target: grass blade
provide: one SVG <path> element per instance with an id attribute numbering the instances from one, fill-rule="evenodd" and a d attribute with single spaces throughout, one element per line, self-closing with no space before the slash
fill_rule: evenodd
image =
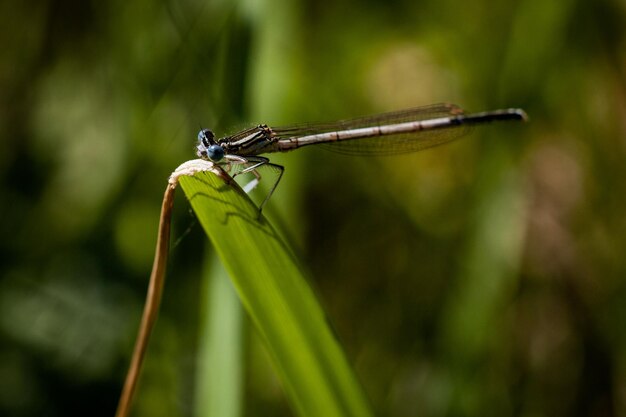
<path id="1" fill-rule="evenodd" d="M 203 324 L 200 333 L 200 343 L 197 376 L 197 391 L 194 415 L 200 417 L 236 417 L 242 415 L 243 377 L 243 330 L 244 324 L 242 307 L 227 274 L 215 253 L 206 257 L 207 261 L 204 270 L 203 300 L 202 305 L 204 312 L 202 319 Z"/>
<path id="2" fill-rule="evenodd" d="M 373 414 L 349 365 L 327 322 L 325 315 L 304 277 L 292 253 L 266 218 L 257 219 L 258 209 L 230 177 L 213 172 L 199 172 L 192 176 L 180 176 L 179 181 L 197 216 L 228 272 L 242 302 L 265 343 L 290 400 L 300 416 L 368 416 Z"/>

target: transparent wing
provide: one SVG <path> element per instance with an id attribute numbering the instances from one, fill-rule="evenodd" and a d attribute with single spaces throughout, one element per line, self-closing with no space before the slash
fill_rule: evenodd
<path id="1" fill-rule="evenodd" d="M 411 133 L 390 135 L 379 137 L 373 137 L 320 144 L 321 148 L 337 153 L 349 155 L 370 156 L 382 156 L 395 155 L 416 152 L 450 142 L 468 134 L 472 127 L 467 125 L 458 125 L 443 129 L 436 129 Z"/>
<path id="2" fill-rule="evenodd" d="M 337 153 L 356 155 L 390 155 L 413 152 L 450 142 L 468 133 L 472 127 L 460 124 L 436 129 L 424 130 L 408 133 L 344 140 L 336 142 L 320 143 L 319 146 Z M 464 111 L 458 106 L 451 104 L 437 104 L 394 112 L 330 123 L 309 124 L 272 128 L 275 135 L 281 138 L 299 137 L 309 135 L 345 130 L 379 126 L 462 115 Z"/>

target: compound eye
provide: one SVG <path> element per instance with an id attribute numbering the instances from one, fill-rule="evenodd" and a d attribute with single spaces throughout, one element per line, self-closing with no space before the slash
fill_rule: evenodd
<path id="1" fill-rule="evenodd" d="M 207 148 L 213 143 L 214 143 L 214 136 L 213 132 L 208 129 L 202 129 L 198 134 L 198 141 Z"/>
<path id="2" fill-rule="evenodd" d="M 216 144 L 208 146 L 207 151 L 207 155 L 210 160 L 214 162 L 217 162 L 223 159 L 225 153 L 223 148 L 219 145 Z"/>

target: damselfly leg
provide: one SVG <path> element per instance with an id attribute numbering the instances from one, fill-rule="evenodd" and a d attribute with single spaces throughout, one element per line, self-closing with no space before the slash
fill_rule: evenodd
<path id="1" fill-rule="evenodd" d="M 254 190 L 260 184 L 262 177 L 261 172 L 258 170 L 263 167 L 267 167 L 272 169 L 278 173 L 263 200 L 259 206 L 259 217 L 264 206 L 270 198 L 280 181 L 284 172 L 284 167 L 270 162 L 268 158 L 257 156 L 242 157 L 240 156 L 228 155 L 224 158 L 228 160 L 224 164 L 227 171 L 234 178 L 240 175 L 249 173 L 255 177 L 252 180 L 242 185 L 243 190 L 247 195 Z"/>

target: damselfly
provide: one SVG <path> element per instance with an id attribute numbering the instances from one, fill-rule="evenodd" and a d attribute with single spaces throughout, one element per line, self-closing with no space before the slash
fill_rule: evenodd
<path id="1" fill-rule="evenodd" d="M 269 166 L 278 170 L 278 176 L 258 209 L 261 210 L 276 188 L 284 171 L 284 167 L 270 162 L 268 158 L 258 155 L 275 152 L 286 152 L 305 146 L 318 144 L 325 145 L 331 150 L 342 153 L 357 155 L 391 155 L 418 151 L 446 143 L 465 135 L 474 125 L 498 121 L 516 120 L 524 121 L 528 118 L 522 109 L 507 109 L 467 114 L 458 106 L 451 104 L 437 104 L 377 115 L 330 123 L 308 124 L 274 128 L 263 124 L 242 131 L 233 135 L 216 140 L 212 131 L 203 128 L 198 135 L 197 155 L 201 158 L 229 167 L 237 166 L 241 168 L 233 176 L 248 173 L 253 173 L 256 177 L 245 190 L 249 191 L 257 185 L 260 177 L 257 171 L 261 166 Z"/>

